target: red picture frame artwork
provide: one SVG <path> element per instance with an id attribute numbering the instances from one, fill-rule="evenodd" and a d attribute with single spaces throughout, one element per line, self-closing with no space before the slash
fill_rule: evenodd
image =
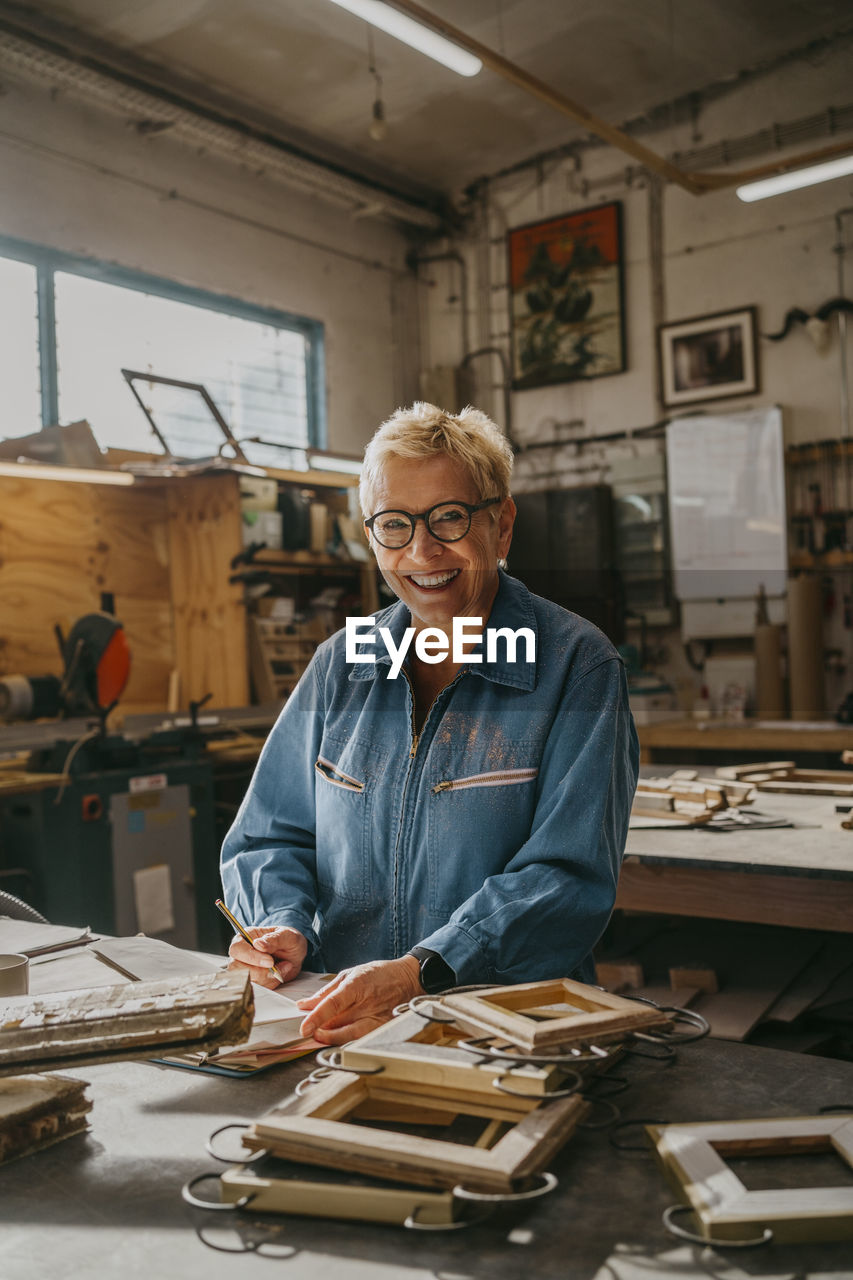
<path id="1" fill-rule="evenodd" d="M 513 389 L 518 390 L 620 373 L 626 369 L 625 322 L 621 202 L 613 202 L 514 229 L 508 235 L 509 275 L 512 345 Z"/>

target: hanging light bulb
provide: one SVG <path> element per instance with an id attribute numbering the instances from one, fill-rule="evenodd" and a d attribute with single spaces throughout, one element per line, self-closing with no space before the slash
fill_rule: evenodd
<path id="1" fill-rule="evenodd" d="M 385 116 L 385 109 L 382 97 L 382 79 L 377 69 L 373 41 L 372 28 L 368 25 L 367 30 L 368 68 L 369 74 L 374 78 L 375 86 L 375 95 L 373 104 L 371 121 L 368 130 L 368 134 L 373 141 L 378 143 L 384 140 L 387 134 L 387 122 Z"/>
<path id="2" fill-rule="evenodd" d="M 388 128 L 385 113 L 384 105 L 381 96 L 377 95 L 372 107 L 372 119 L 368 131 L 370 138 L 377 143 L 382 141 L 386 137 Z"/>

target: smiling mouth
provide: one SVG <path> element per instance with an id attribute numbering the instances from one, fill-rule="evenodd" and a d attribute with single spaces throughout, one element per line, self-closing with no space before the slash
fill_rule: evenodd
<path id="1" fill-rule="evenodd" d="M 412 574 L 406 575 L 407 580 L 422 591 L 437 592 L 444 588 L 457 577 L 460 572 L 459 568 L 447 571 L 428 574 Z"/>

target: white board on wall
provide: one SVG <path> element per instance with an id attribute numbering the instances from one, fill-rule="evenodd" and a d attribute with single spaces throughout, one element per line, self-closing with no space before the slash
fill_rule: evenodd
<path id="1" fill-rule="evenodd" d="M 762 583 L 768 596 L 783 595 L 786 589 L 787 546 L 782 415 L 779 406 L 761 409 L 676 419 L 668 424 L 666 436 L 670 528 L 675 594 L 680 600 L 740 599 L 755 596 Z"/>

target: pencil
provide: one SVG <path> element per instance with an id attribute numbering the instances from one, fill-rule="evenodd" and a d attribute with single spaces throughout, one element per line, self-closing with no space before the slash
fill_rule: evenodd
<path id="1" fill-rule="evenodd" d="M 229 909 L 221 899 L 216 899 L 215 905 L 247 943 L 255 950 L 254 941 L 245 928 Z M 273 964 L 270 969 L 281 984 L 284 980 L 277 966 Z M 259 952 L 259 954 L 267 954 L 265 953 Z"/>

